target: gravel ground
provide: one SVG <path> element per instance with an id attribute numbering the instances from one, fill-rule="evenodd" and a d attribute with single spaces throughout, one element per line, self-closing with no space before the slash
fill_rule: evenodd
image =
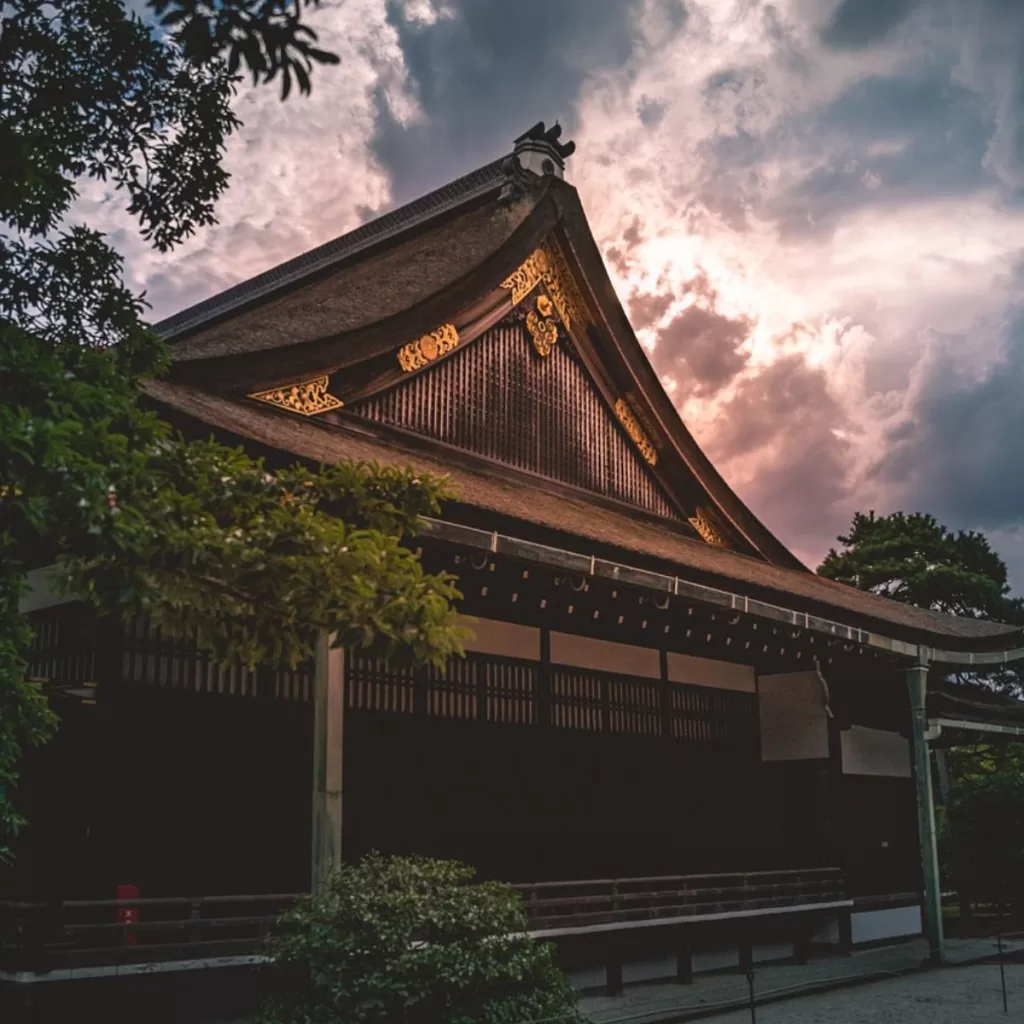
<path id="1" fill-rule="evenodd" d="M 757 1007 L 757 1024 L 984 1024 L 1024 1019 L 1024 964 L 1006 964 L 1008 1014 L 1003 1014 L 999 966 L 987 965 L 930 971 Z M 719 1024 L 750 1024 L 749 1010 L 712 1018 Z"/>

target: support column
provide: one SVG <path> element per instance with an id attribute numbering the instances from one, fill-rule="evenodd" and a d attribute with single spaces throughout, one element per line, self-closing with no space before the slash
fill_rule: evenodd
<path id="1" fill-rule="evenodd" d="M 943 963 L 945 958 L 941 895 L 931 775 L 930 753 L 927 735 L 927 717 L 926 702 L 928 666 L 920 663 L 906 671 L 910 699 L 912 734 L 912 745 L 917 796 L 918 829 L 923 871 L 924 895 L 924 919 L 925 933 L 929 946 L 929 958 L 934 963 Z"/>
<path id="2" fill-rule="evenodd" d="M 331 647 L 331 638 L 324 632 L 317 639 L 315 655 L 314 730 L 313 759 L 311 888 L 314 893 L 322 890 L 333 872 L 341 866 L 342 812 L 342 751 L 344 704 L 344 649 Z"/>

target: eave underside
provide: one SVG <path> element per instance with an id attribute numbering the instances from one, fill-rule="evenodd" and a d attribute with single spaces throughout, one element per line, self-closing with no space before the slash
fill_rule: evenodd
<path id="1" fill-rule="evenodd" d="M 423 472 L 448 476 L 457 495 L 456 511 L 480 524 L 480 517 L 499 517 L 503 523 L 521 523 L 559 539 L 629 554 L 635 559 L 665 566 L 698 582 L 739 588 L 753 597 L 777 601 L 816 614 L 825 614 L 861 628 L 887 630 L 905 641 L 970 650 L 997 650 L 1018 645 L 1020 630 L 1000 624 L 954 617 L 889 601 L 804 572 L 787 569 L 687 538 L 669 523 L 599 505 L 585 495 L 549 490 L 539 481 L 531 486 L 483 463 L 462 460 L 455 466 L 443 453 L 398 447 L 356 424 L 328 424 L 200 392 L 187 386 L 161 381 L 146 386 L 151 398 L 191 430 L 225 433 L 265 448 L 318 463 L 332 464 L 346 458 L 389 465 L 408 464 Z"/>

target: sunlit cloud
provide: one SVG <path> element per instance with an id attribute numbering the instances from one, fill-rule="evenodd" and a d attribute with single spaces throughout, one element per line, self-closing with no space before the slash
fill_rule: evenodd
<path id="1" fill-rule="evenodd" d="M 312 97 L 281 103 L 273 89 L 242 91 L 237 106 L 246 125 L 228 152 L 233 184 L 220 209 L 220 222 L 165 259 L 143 247 L 100 190 L 91 190 L 80 211 L 113 234 L 128 259 L 130 281 L 147 289 L 160 316 L 296 254 L 508 151 L 513 138 L 535 120 L 560 118 L 579 148 L 568 166 L 617 289 L 674 403 L 726 477 L 770 528 L 814 565 L 857 509 L 923 509 L 958 527 L 992 529 L 1024 588 L 1024 491 L 1009 486 L 1024 425 L 1010 386 L 1024 371 L 1024 12 L 997 0 L 939 0 L 886 4 L 829 0 L 520 0 L 514 20 L 501 0 L 349 0 L 325 4 L 314 16 L 325 46 L 341 54 L 341 65 L 317 70 Z"/>

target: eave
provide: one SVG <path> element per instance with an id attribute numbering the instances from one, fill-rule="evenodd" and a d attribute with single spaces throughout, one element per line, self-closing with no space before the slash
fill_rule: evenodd
<path id="1" fill-rule="evenodd" d="M 300 418 L 273 409 L 202 393 L 190 387 L 164 381 L 146 385 L 152 400 L 180 427 L 196 435 L 213 431 L 221 438 L 310 463 L 333 463 L 345 458 L 389 464 L 407 463 L 422 471 L 448 475 L 460 498 L 445 508 L 444 522 L 450 523 L 450 542 L 497 550 L 512 557 L 556 557 L 578 572 L 609 575 L 614 570 L 624 583 L 765 617 L 803 629 L 816 629 L 905 658 L 923 657 L 952 665 L 990 666 L 1024 654 L 1024 633 L 1018 628 L 942 615 L 867 594 L 803 571 L 796 571 L 689 539 L 658 522 L 593 503 L 585 493 L 576 498 L 514 481 L 484 460 L 455 465 L 425 448 L 417 453 L 395 446 L 359 425 Z M 500 528 L 488 530 L 472 523 L 482 518 Z"/>

